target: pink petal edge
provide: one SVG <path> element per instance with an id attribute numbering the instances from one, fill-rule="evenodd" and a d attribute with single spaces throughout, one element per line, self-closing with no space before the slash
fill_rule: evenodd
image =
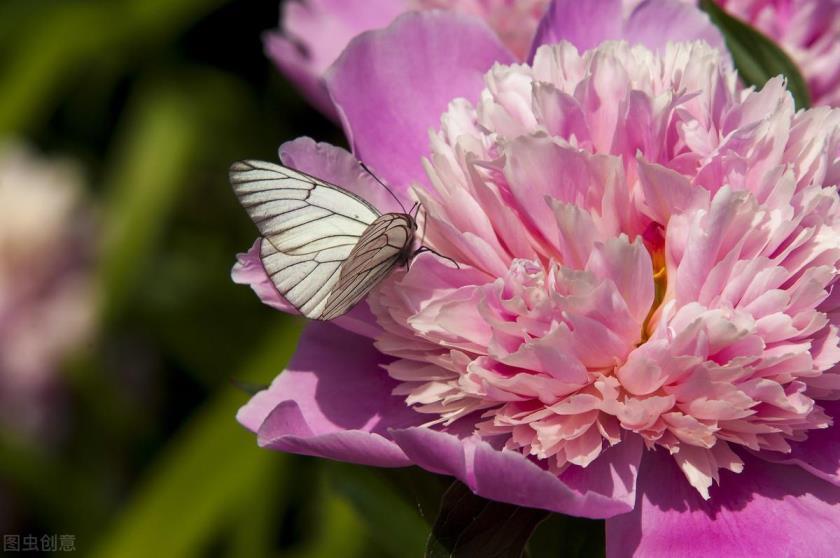
<path id="1" fill-rule="evenodd" d="M 326 75 L 328 89 L 341 117 L 343 127 L 357 157 L 371 166 L 376 173 L 402 196 L 413 182 L 426 181 L 421 159 L 429 152 L 428 131 L 439 126 L 440 118 L 450 101 L 463 96 L 474 102 L 483 86 L 484 73 L 495 63 L 512 63 L 513 55 L 503 46 L 494 32 L 482 21 L 476 18 L 442 11 L 409 12 L 399 17 L 387 28 L 364 33 L 353 39 Z"/>

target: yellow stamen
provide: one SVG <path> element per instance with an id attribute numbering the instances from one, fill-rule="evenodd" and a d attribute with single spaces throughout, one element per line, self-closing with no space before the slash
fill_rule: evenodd
<path id="1" fill-rule="evenodd" d="M 643 323 L 642 328 L 640 345 L 645 342 L 650 338 L 651 331 L 649 331 L 652 318 L 663 302 L 667 288 L 667 272 L 663 248 L 655 251 L 651 254 L 652 258 L 654 286 L 655 290 L 653 303 Z"/>

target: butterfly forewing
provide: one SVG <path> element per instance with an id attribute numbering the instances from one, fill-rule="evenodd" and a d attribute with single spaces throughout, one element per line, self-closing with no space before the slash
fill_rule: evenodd
<path id="1" fill-rule="evenodd" d="M 243 161 L 232 166 L 230 176 L 234 190 L 243 206 L 254 221 L 263 237 L 269 239 L 279 251 L 289 253 L 304 252 L 312 248 L 311 243 L 323 239 L 328 239 L 315 249 L 356 241 L 379 215 L 378 211 L 366 201 L 341 188 L 305 174 L 281 166 L 259 161 Z"/>
<path id="2" fill-rule="evenodd" d="M 341 266 L 339 272 L 339 276 L 326 303 L 320 318 L 326 320 L 332 319 L 345 313 L 357 303 L 397 265 L 406 262 L 410 256 L 414 238 L 414 220 L 407 214 L 390 213 L 379 217 L 369 226 Z"/>
<path id="3" fill-rule="evenodd" d="M 262 161 L 242 161 L 231 166 L 230 177 L 235 193 L 262 235 L 261 259 L 268 275 L 281 294 L 304 315 L 311 318 L 326 319 L 321 316 L 341 275 L 341 267 L 379 216 L 379 212 L 366 201 L 341 188 L 295 170 Z"/>

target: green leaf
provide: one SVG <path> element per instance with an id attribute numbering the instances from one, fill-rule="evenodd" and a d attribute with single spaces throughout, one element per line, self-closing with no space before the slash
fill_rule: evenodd
<path id="1" fill-rule="evenodd" d="M 484 499 L 472 493 L 468 487 L 456 480 L 444 494 L 439 513 L 426 548 L 426 558 L 517 558 L 523 555 L 527 543 L 535 528 L 549 515 L 547 511 L 501 503 Z"/>
<path id="2" fill-rule="evenodd" d="M 283 455 L 258 448 L 253 436 L 236 422 L 235 413 L 247 397 L 229 386 L 225 386 L 171 441 L 161 457 L 152 467 L 102 542 L 94 556 L 124 558 L 158 556 L 177 558 L 202 555 L 208 544 L 216 540 L 221 529 L 245 510 L 255 506 L 253 498 L 274 498 L 274 494 L 264 489 L 275 484 L 276 476 L 282 475 L 287 460 Z M 277 373 L 290 356 L 296 344 L 297 325 L 286 319 L 267 335 L 239 376 L 255 382 L 265 381 Z"/>
<path id="3" fill-rule="evenodd" d="M 559 514 L 553 514 L 537 527 L 527 544 L 529 558 L 555 558 L 559 556 L 566 558 L 602 558 L 605 554 L 605 521 L 588 519 Z"/>
<path id="4" fill-rule="evenodd" d="M 396 485 L 387 472 L 364 467 L 338 463 L 327 463 L 326 467 L 330 485 L 337 494 L 345 498 L 367 524 L 374 543 L 393 556 L 417 556 L 422 555 L 430 527 L 421 516 L 414 503 L 401 497 Z"/>
<path id="5" fill-rule="evenodd" d="M 407 467 L 392 469 L 375 469 L 376 474 L 411 507 L 427 523 L 426 535 L 435 521 L 443 495 L 451 483 L 451 478 L 431 473 L 417 467 Z"/>
<path id="6" fill-rule="evenodd" d="M 709 16 L 712 23 L 716 25 L 723 35 L 734 62 L 735 66 L 744 82 L 760 88 L 771 78 L 781 74 L 787 78 L 787 86 L 793 97 L 797 108 L 808 108 L 811 102 L 808 87 L 797 66 L 780 47 L 767 37 L 746 23 L 729 15 L 712 0 L 700 0 L 700 6 Z"/>

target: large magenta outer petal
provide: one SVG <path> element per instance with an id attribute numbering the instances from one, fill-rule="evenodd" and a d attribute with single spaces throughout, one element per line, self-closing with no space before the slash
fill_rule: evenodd
<path id="1" fill-rule="evenodd" d="M 816 557 L 836 556 L 840 518 L 840 488 L 827 483 L 796 466 L 772 464 L 752 456 L 744 456 L 745 468 L 741 474 L 722 471 L 721 486 L 712 487 L 709 501 L 704 501 L 693 487 L 689 485 L 668 453 L 660 450 L 645 454 L 638 481 L 638 499 L 634 512 L 607 520 L 607 555 L 611 558 L 622 558 L 632 556 L 666 556 L 676 558 L 723 556 L 731 558 L 760 556 L 766 558 L 799 556 Z"/>
<path id="2" fill-rule="evenodd" d="M 635 505 L 638 471 L 644 449 L 642 439 L 635 434 L 625 433 L 624 439 L 618 444 L 603 451 L 598 458 L 586 467 L 570 466 L 560 475 L 560 479 L 569 486 L 582 494 L 590 491 L 604 495 L 631 508 Z"/>
<path id="3" fill-rule="evenodd" d="M 788 455 L 774 452 L 762 452 L 761 457 L 774 462 L 798 465 L 812 474 L 835 485 L 840 486 L 840 401 L 819 401 L 820 405 L 833 420 L 833 426 L 826 429 L 809 431 L 807 440 L 800 442 L 791 442 L 792 451 Z"/>
<path id="4" fill-rule="evenodd" d="M 535 464 L 520 453 L 509 450 L 499 450 L 477 437 L 460 438 L 455 435 L 426 428 L 392 429 L 391 434 L 394 440 L 415 464 L 433 472 L 454 476 L 463 482 L 476 494 L 489 499 L 584 517 L 605 518 L 628 512 L 633 506 L 632 498 L 615 497 L 593 490 L 576 488 Z M 634 472 L 640 457 L 640 446 L 630 447 L 620 469 Z"/>
<path id="5" fill-rule="evenodd" d="M 663 49 L 668 42 L 704 40 L 714 47 L 726 51 L 722 36 L 706 15 L 695 6 L 680 0 L 646 0 L 638 4 L 625 20 L 622 0 L 553 0 L 540 23 L 532 47 L 530 60 L 540 46 L 565 40 L 571 43 L 580 51 L 588 50 L 607 40 L 626 40 L 631 43 L 641 44 L 653 50 Z"/>
<path id="6" fill-rule="evenodd" d="M 364 169 L 356 158 L 345 149 L 322 142 L 316 142 L 306 136 L 282 144 L 279 149 L 279 156 L 283 164 L 341 187 L 359 196 L 373 205 L 382 213 L 401 211 L 401 207 L 388 190 Z"/>
<path id="7" fill-rule="evenodd" d="M 533 60 L 533 56 L 539 46 L 556 43 L 562 40 L 570 42 L 580 51 L 588 50 L 607 40 L 618 40 L 622 37 L 623 17 L 622 0 L 553 0 L 539 24 L 533 43 L 529 60 Z"/>
<path id="8" fill-rule="evenodd" d="M 299 46 L 282 34 L 277 32 L 269 32 L 264 34 L 263 38 L 265 54 L 275 63 L 278 68 L 298 89 L 309 102 L 324 115 L 334 121 L 338 121 L 338 116 L 320 73 L 302 54 Z"/>
<path id="9" fill-rule="evenodd" d="M 266 54 L 291 81 L 295 83 L 313 105 L 333 119 L 338 119 L 322 78 L 324 72 L 332 64 L 352 38 L 367 30 L 383 27 L 408 8 L 408 2 L 401 0 L 298 0 L 284 3 L 283 12 L 282 30 L 268 32 L 263 37 Z"/>
<path id="10" fill-rule="evenodd" d="M 328 323 L 314 322 L 307 326 L 299 342 L 297 351 L 287 369 L 277 377 L 270 387 L 254 396 L 237 414 L 237 421 L 258 434 L 258 442 L 263 447 L 345 461 L 387 467 L 404 466 L 412 464 L 398 446 L 389 440 L 388 429 L 418 425 L 424 418 L 406 406 L 403 398 L 390 395 L 397 382 L 391 379 L 382 367 L 389 359 L 376 350 L 369 340 Z"/>
<path id="11" fill-rule="evenodd" d="M 478 494 L 490 499 L 587 517 L 602 518 L 628 512 L 635 501 L 635 478 L 641 456 L 641 445 L 634 438 L 604 452 L 603 462 L 594 462 L 588 470 L 559 477 L 543 469 L 518 452 L 498 449 L 475 437 L 467 438 L 419 426 L 429 418 L 407 407 L 403 398 L 391 395 L 397 382 L 389 377 L 382 367 L 390 359 L 377 351 L 369 340 L 328 323 L 312 322 L 304 332 L 295 355 L 287 368 L 268 388 L 255 395 L 237 414 L 238 421 L 257 435 L 260 446 L 282 451 L 383 467 L 396 467 L 416 464 L 428 470 L 457 477 Z"/>
<path id="12" fill-rule="evenodd" d="M 695 5 L 678 0 L 646 0 L 637 6 L 624 25 L 622 38 L 631 43 L 639 43 L 653 50 L 663 49 L 668 42 L 702 40 L 723 52 L 728 52 L 722 34 L 711 22 L 707 14 L 698 9 Z"/>
<path id="13" fill-rule="evenodd" d="M 462 96 L 475 102 L 483 86 L 483 75 L 495 62 L 512 63 L 514 57 L 500 42 L 495 33 L 481 20 L 449 12 L 433 11 L 405 13 L 385 29 L 367 32 L 354 39 L 327 73 L 327 84 L 356 155 L 403 195 L 411 183 L 425 181 L 421 158 L 428 153 L 428 131 L 439 127 L 441 115 L 451 100 Z"/>

